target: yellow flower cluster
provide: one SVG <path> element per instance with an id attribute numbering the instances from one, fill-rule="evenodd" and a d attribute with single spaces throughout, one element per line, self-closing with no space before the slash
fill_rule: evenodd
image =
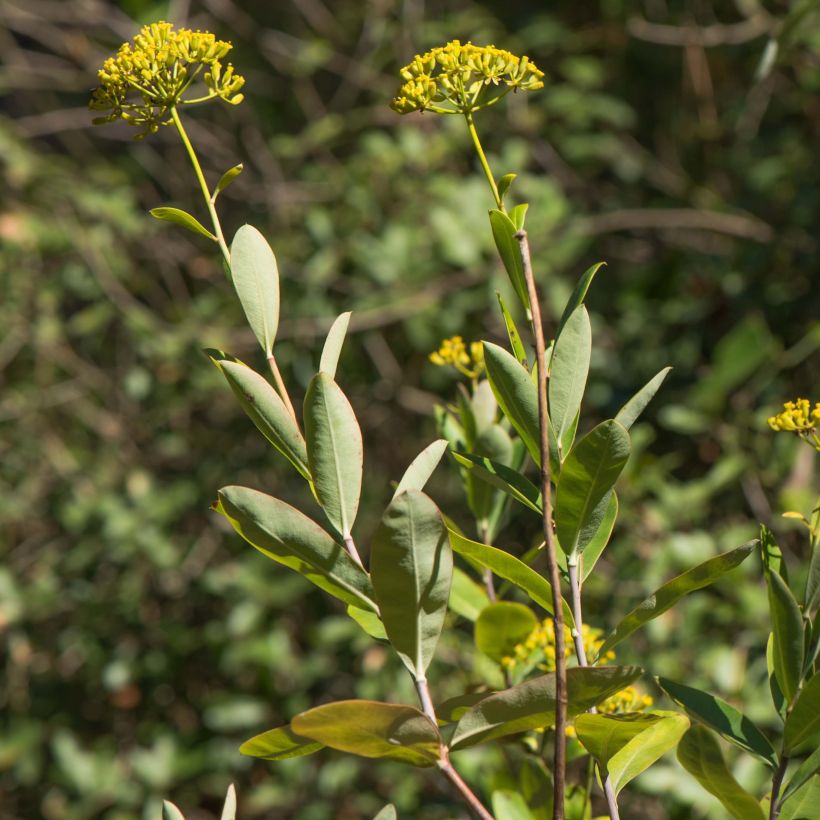
<path id="1" fill-rule="evenodd" d="M 533 90 L 543 87 L 543 73 L 526 56 L 520 57 L 491 45 L 481 47 L 455 40 L 442 47 L 435 48 L 423 55 L 416 55 L 412 62 L 403 68 L 400 73 L 404 82 L 390 105 L 400 115 L 416 111 L 431 111 L 437 113 L 469 113 L 493 104 L 511 90 Z"/>
<path id="2" fill-rule="evenodd" d="M 198 103 L 218 98 L 234 105 L 239 104 L 243 98 L 239 91 L 245 83 L 244 78 L 234 73 L 233 66 L 222 62 L 232 47 L 231 43 L 217 40 L 212 33 L 185 29 L 175 30 L 170 22 L 159 22 L 144 26 L 131 43 L 124 43 L 115 56 L 107 59 L 98 73 L 100 84 L 94 91 L 89 106 L 92 110 L 109 112 L 93 121 L 96 125 L 121 119 L 143 130 L 138 139 L 158 131 L 159 126 L 171 123 L 169 111 L 177 105 Z M 183 95 L 199 77 L 204 82 L 208 93 L 195 99 L 183 99 Z"/>
<path id="3" fill-rule="evenodd" d="M 554 672 L 556 653 L 552 621 L 548 619 L 537 625 L 525 640 L 515 646 L 513 655 L 502 658 L 502 667 L 510 672 L 518 668 L 529 669 L 536 668 L 544 672 Z M 653 705 L 652 697 L 641 692 L 635 686 L 629 686 L 610 697 L 597 707 L 599 712 L 610 714 L 617 714 L 642 711 Z M 595 656 L 604 642 L 602 631 L 584 624 L 582 628 L 582 638 L 587 657 Z M 565 654 L 568 659 L 574 655 L 573 642 L 570 628 L 565 626 Z M 617 657 L 611 649 L 598 659 L 598 662 L 611 662 Z M 567 730 L 567 735 L 574 736 L 574 728 L 570 726 Z"/>
<path id="4" fill-rule="evenodd" d="M 467 347 L 461 336 L 454 336 L 442 341 L 438 350 L 429 355 L 429 361 L 438 366 L 453 366 L 461 373 L 471 379 L 477 379 L 483 371 L 485 366 L 483 348 L 483 342 L 473 342 Z"/>
<path id="5" fill-rule="evenodd" d="M 815 431 L 820 427 L 820 402 L 816 402 L 813 409 L 808 399 L 799 398 L 794 401 L 784 403 L 784 410 L 768 419 L 769 426 L 776 431 L 794 432 L 810 444 L 820 451 L 820 438 Z"/>

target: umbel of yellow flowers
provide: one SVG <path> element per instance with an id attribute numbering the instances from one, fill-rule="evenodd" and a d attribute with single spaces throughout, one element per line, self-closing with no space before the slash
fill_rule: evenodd
<path id="1" fill-rule="evenodd" d="M 778 414 L 768 418 L 768 425 L 775 431 L 793 432 L 820 451 L 820 438 L 816 432 L 820 425 L 820 402 L 815 402 L 813 409 L 808 399 L 799 398 L 794 401 L 784 402 L 784 410 Z"/>
<path id="2" fill-rule="evenodd" d="M 473 342 L 467 347 L 462 337 L 457 335 L 443 340 L 438 350 L 429 355 L 429 361 L 438 366 L 453 366 L 461 373 L 471 379 L 477 379 L 483 371 L 485 366 L 484 359 L 483 342 Z"/>
<path id="3" fill-rule="evenodd" d="M 96 125 L 121 119 L 143 130 L 136 138 L 142 138 L 157 131 L 159 126 L 172 123 L 169 115 L 174 107 L 221 99 L 235 106 L 244 98 L 239 92 L 246 80 L 235 73 L 231 64 L 223 64 L 223 60 L 232 48 L 231 42 L 217 40 L 212 33 L 183 29 L 175 30 L 171 23 L 161 21 L 143 27 L 130 43 L 124 43 L 115 56 L 107 59 L 98 73 L 100 84 L 94 91 L 89 106 L 92 110 L 109 112 L 93 121 Z M 202 80 L 207 90 L 206 94 L 185 100 L 184 95 L 197 80 Z"/>
<path id="4" fill-rule="evenodd" d="M 447 114 L 467 114 L 494 104 L 512 90 L 533 90 L 543 87 L 543 73 L 526 56 L 520 57 L 491 45 L 479 46 L 454 40 L 445 46 L 435 48 L 422 55 L 416 55 L 411 63 L 404 67 L 400 73 L 404 82 L 390 105 L 397 113 L 404 114 L 414 111 L 428 111 Z"/>

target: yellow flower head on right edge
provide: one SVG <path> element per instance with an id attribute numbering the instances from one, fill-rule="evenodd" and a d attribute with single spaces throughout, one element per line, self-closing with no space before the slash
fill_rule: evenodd
<path id="1" fill-rule="evenodd" d="M 160 21 L 143 27 L 131 43 L 125 42 L 114 56 L 106 59 L 98 73 L 100 85 L 94 90 L 89 108 L 107 113 L 93 121 L 96 125 L 121 120 L 144 130 L 136 138 L 142 138 L 156 132 L 160 125 L 170 124 L 169 114 L 173 107 L 220 99 L 233 105 L 239 104 L 244 97 L 239 92 L 246 81 L 235 73 L 232 64 L 222 64 L 232 47 L 231 43 L 217 40 L 212 33 L 183 29 L 175 30 L 171 23 Z M 186 99 L 185 94 L 197 79 L 204 83 L 206 94 Z"/>
<path id="2" fill-rule="evenodd" d="M 476 380 L 483 371 L 485 366 L 483 348 L 483 344 L 479 342 L 473 342 L 467 347 L 461 336 L 454 336 L 442 341 L 438 350 L 429 355 L 429 361 L 438 366 L 453 366 L 461 373 L 471 379 Z"/>
<path id="3" fill-rule="evenodd" d="M 399 72 L 404 82 L 391 103 L 392 109 L 401 114 L 417 111 L 452 114 L 457 113 L 466 114 L 492 105 L 512 90 L 533 90 L 543 87 L 543 73 L 526 56 L 520 57 L 491 45 L 479 46 L 454 40 L 445 46 L 435 48 L 423 55 L 418 55 Z"/>
<path id="4" fill-rule="evenodd" d="M 784 402 L 784 410 L 768 419 L 768 423 L 771 429 L 778 432 L 793 432 L 820 451 L 820 438 L 817 434 L 817 429 L 820 425 L 820 402 L 815 402 L 813 409 L 808 399 L 799 398 L 794 401 Z"/>

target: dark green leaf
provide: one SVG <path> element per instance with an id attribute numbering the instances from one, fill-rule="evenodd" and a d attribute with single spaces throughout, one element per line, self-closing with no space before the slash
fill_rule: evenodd
<path id="1" fill-rule="evenodd" d="M 777 758 L 772 745 L 752 721 L 725 701 L 707 692 L 661 677 L 657 682 L 670 697 L 685 709 L 690 716 L 704 723 L 712 729 L 718 732 L 726 739 L 747 751 L 761 758 L 773 768 L 777 768 Z"/>
<path id="2" fill-rule="evenodd" d="M 785 722 L 783 743 L 784 747 L 784 754 L 791 756 L 802 751 L 808 742 L 816 741 L 820 732 L 820 674 L 815 674 L 799 691 L 793 706 Z"/>
<path id="3" fill-rule="evenodd" d="M 599 503 L 605 506 L 605 512 L 594 535 L 580 557 L 581 573 L 581 579 L 582 583 L 589 577 L 603 552 L 610 540 L 619 511 L 619 505 L 616 493 L 612 492 Z"/>
<path id="4" fill-rule="evenodd" d="M 519 243 L 515 236 L 518 229 L 509 216 L 499 210 L 494 209 L 489 212 L 492 232 L 496 246 L 516 294 L 525 310 L 529 311 L 530 307 Z"/>
<path id="5" fill-rule="evenodd" d="M 452 456 L 461 465 L 479 479 L 505 492 L 517 501 L 536 513 L 541 515 L 541 503 L 540 490 L 516 470 L 482 456 L 458 452 L 453 452 Z"/>
<path id="6" fill-rule="evenodd" d="M 600 424 L 582 438 L 571 451 L 564 462 L 557 485 L 555 507 L 556 533 L 562 549 L 568 555 L 573 556 L 582 552 L 596 534 L 606 514 L 609 503 L 605 498 L 612 489 L 629 457 L 630 447 L 629 435 L 619 423 L 609 420 Z"/>
<path id="7" fill-rule="evenodd" d="M 369 758 L 389 758 L 422 767 L 434 766 L 439 758 L 440 738 L 437 729 L 423 713 L 413 707 L 363 700 L 348 700 L 323 705 L 297 715 L 291 722 L 294 732 L 335 749 Z"/>
<path id="8" fill-rule="evenodd" d="M 703 726 L 695 725 L 684 735 L 678 746 L 677 757 L 682 766 L 711 794 L 717 798 L 731 815 L 738 820 L 765 820 L 763 812 L 756 799 L 742 788 L 728 769 L 718 744 L 713 735 Z"/>
<path id="9" fill-rule="evenodd" d="M 599 650 L 599 657 L 614 647 L 642 626 L 665 612 L 687 594 L 712 584 L 747 558 L 755 548 L 757 541 L 752 541 L 700 564 L 666 583 L 629 613 L 608 636 Z"/>
<path id="10" fill-rule="evenodd" d="M 555 719 L 555 673 L 550 673 L 488 696 L 480 701 L 460 718 L 450 745 L 455 750 L 469 747 L 495 738 L 539 728 L 552 727 Z M 567 670 L 568 699 L 568 717 L 573 717 L 589 709 L 632 683 L 643 672 L 638 666 L 600 666 L 596 667 L 575 667 Z"/>
<path id="11" fill-rule="evenodd" d="M 351 312 L 345 312 L 335 319 L 327 335 L 320 361 L 320 371 L 328 374 L 331 378 L 335 379 L 338 361 L 351 316 Z"/>
<path id="12" fill-rule="evenodd" d="M 426 447 L 413 461 L 409 466 L 398 484 L 394 493 L 394 498 L 403 492 L 411 489 L 422 490 L 439 463 L 447 447 L 447 440 L 439 439 Z"/>
<path id="13" fill-rule="evenodd" d="M 474 634 L 476 645 L 480 651 L 495 661 L 500 663 L 503 657 L 512 655 L 517 644 L 522 643 L 539 623 L 537 618 L 527 606 L 513 602 L 499 601 L 490 604 L 482 610 L 476 622 Z"/>
<path id="14" fill-rule="evenodd" d="M 773 629 L 773 658 L 775 675 L 779 685 L 788 703 L 792 702 L 797 692 L 802 674 L 804 655 L 804 638 L 802 614 L 798 605 L 787 584 L 779 574 L 774 572 L 766 572 L 769 595 L 769 605 Z"/>
<path id="15" fill-rule="evenodd" d="M 529 364 L 527 354 L 517 327 L 501 296 L 500 292 L 496 291 L 497 299 L 498 299 L 513 354 L 522 366 L 529 370 Z"/>
<path id="16" fill-rule="evenodd" d="M 347 553 L 344 548 L 314 522 L 292 507 L 277 499 L 248 488 L 233 486 L 220 489 L 216 511 L 224 515 L 240 535 L 263 554 L 297 571 L 313 583 L 348 604 L 377 612 L 373 590 L 368 575 Z"/>
<path id="17" fill-rule="evenodd" d="M 298 736 L 290 726 L 283 726 L 260 734 L 243 743 L 239 750 L 243 755 L 272 760 L 281 760 L 309 755 L 324 748 L 324 744 L 319 743 L 309 738 Z"/>
<path id="18" fill-rule="evenodd" d="M 231 247 L 231 271 L 233 283 L 250 326 L 266 356 L 271 357 L 279 322 L 280 303 L 278 266 L 272 249 L 259 231 L 250 225 L 244 225 L 236 232 Z"/>
<path id="19" fill-rule="evenodd" d="M 436 505 L 420 491 L 409 490 L 396 497 L 387 508 L 373 540 L 371 555 L 372 580 L 384 625 L 391 643 L 407 667 L 417 679 L 422 679 L 433 657 L 445 618 L 451 583 L 452 557 L 447 531 Z"/>
<path id="20" fill-rule="evenodd" d="M 655 395 L 672 368 L 667 366 L 657 374 L 628 401 L 615 416 L 615 420 L 622 424 L 628 431 Z"/>
<path id="21" fill-rule="evenodd" d="M 181 226 L 193 232 L 208 238 L 216 243 L 217 237 L 190 214 L 182 210 L 171 207 L 158 207 L 150 210 L 150 214 L 156 219 L 173 223 Z"/>
<path id="22" fill-rule="evenodd" d="M 586 295 L 594 277 L 603 265 L 607 264 L 604 262 L 599 262 L 588 268 L 577 283 L 563 312 L 556 334 L 556 338 L 558 338 L 572 313 L 584 302 Z"/>
<path id="23" fill-rule="evenodd" d="M 333 526 L 345 537 L 349 537 L 358 510 L 361 488 L 363 464 L 363 449 L 361 432 L 352 407 L 341 389 L 329 375 L 319 372 L 310 382 L 304 401 L 304 419 L 308 461 L 319 501 Z"/>
<path id="24" fill-rule="evenodd" d="M 228 187 L 242 172 L 244 168 L 243 164 L 239 163 L 224 173 L 218 182 L 214 191 L 213 197 L 213 201 L 215 201 L 218 195 Z"/>

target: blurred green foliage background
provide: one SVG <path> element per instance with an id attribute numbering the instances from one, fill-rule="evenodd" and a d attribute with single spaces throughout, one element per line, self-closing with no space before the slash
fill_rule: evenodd
<path id="1" fill-rule="evenodd" d="M 434 435 L 431 407 L 452 395 L 454 383 L 425 358 L 443 335 L 503 339 L 493 291 L 506 286 L 485 219 L 491 202 L 460 121 L 423 115 L 400 118 L 388 109 L 399 67 L 420 51 L 455 37 L 526 53 L 548 74 L 547 87 L 482 113 L 478 124 L 496 174 L 518 171 L 517 193 L 531 203 L 528 227 L 549 317 L 556 319 L 575 279 L 592 261 L 607 260 L 588 300 L 596 339 L 588 409 L 604 418 L 663 365 L 676 368 L 635 433 L 636 450 L 621 492 L 622 518 L 586 604 L 590 623 L 605 629 L 662 579 L 754 535 L 758 519 L 772 524 L 795 565 L 804 543 L 795 525 L 778 517 L 785 508 L 806 511 L 812 500 L 812 452 L 766 430 L 765 418 L 795 394 L 820 399 L 818 232 L 820 216 L 820 20 L 814 2 L 704 0 L 533 4 L 517 0 L 279 0 L 74 1 L 6 0 L 0 6 L 0 551 L 0 819 L 156 818 L 161 796 L 171 797 L 193 818 L 214 817 L 228 781 L 238 782 L 242 818 L 368 818 L 390 798 L 407 818 L 465 816 L 438 779 L 388 763 L 364 764 L 335 753 L 270 765 L 238 756 L 239 742 L 322 700 L 354 696 L 414 700 L 399 664 L 307 583 L 247 548 L 207 510 L 221 485 L 246 483 L 300 504 L 304 501 L 200 350 L 218 346 L 262 367 L 214 251 L 193 235 L 149 219 L 147 208 L 170 203 L 202 215 L 194 178 L 171 128 L 137 144 L 126 125 L 93 129 L 85 105 L 100 62 L 144 23 L 163 17 L 234 41 L 233 62 L 248 80 L 243 106 L 209 106 L 187 120 L 211 180 L 240 160 L 246 171 L 220 200 L 228 234 L 247 220 L 265 232 L 278 254 L 285 306 L 276 354 L 297 397 L 314 371 L 324 331 L 338 311 L 355 311 L 340 377 L 365 430 L 367 478 L 360 541 L 364 543 L 404 466 Z M 621 660 L 641 660 L 651 671 L 713 689 L 771 729 L 765 687 L 766 604 L 758 565 L 751 560 L 726 581 L 656 622 Z M 671 762 L 642 775 L 625 804 L 630 817 L 721 817 L 706 795 Z M 472 660 L 470 625 L 454 620 L 431 682 L 440 700 L 493 672 Z M 432 494 L 458 520 L 469 523 L 449 466 L 438 471 Z M 493 753 L 465 753 L 464 774 L 481 787 L 496 762 Z M 742 767 L 737 777 L 762 792 L 763 773 Z M 515 550 L 525 535 L 512 526 L 504 544 Z"/>

